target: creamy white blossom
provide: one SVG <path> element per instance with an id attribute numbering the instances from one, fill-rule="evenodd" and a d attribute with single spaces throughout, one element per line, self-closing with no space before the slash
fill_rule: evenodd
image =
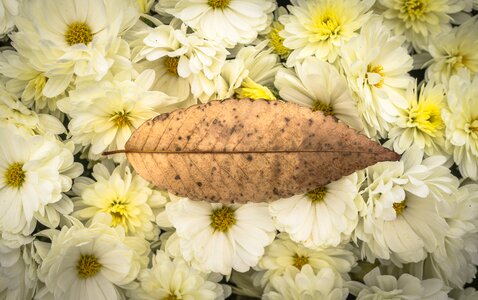
<path id="1" fill-rule="evenodd" d="M 228 276 L 233 269 L 240 272 L 245 272 L 251 267 L 255 266 L 264 252 L 264 248 L 272 242 L 275 235 L 275 231 L 266 203 L 254 203 L 226 205 L 201 201 L 194 201 L 184 198 L 177 201 L 168 203 L 165 208 L 169 219 L 176 229 L 176 233 L 179 238 L 180 251 L 184 258 L 198 268 L 206 272 L 217 272 Z"/>
<path id="2" fill-rule="evenodd" d="M 351 38 L 355 36 L 360 28 L 370 19 L 371 13 L 369 10 L 373 4 L 375 0 L 358 1 L 360 0 L 339 0 L 335 1 L 321 0 L 291 0 L 292 5 L 288 6 L 290 14 L 280 16 L 279 21 L 285 26 L 280 34 L 284 39 L 283 45 L 293 50 L 288 57 L 287 62 L 287 66 L 291 67 L 298 61 L 310 56 L 315 56 L 323 60 L 334 62 L 339 54 L 341 47 Z"/>
<path id="3" fill-rule="evenodd" d="M 356 103 L 352 96 L 346 81 L 344 77 L 340 74 L 334 66 L 315 57 L 309 57 L 294 66 L 294 71 L 284 68 L 280 68 L 276 75 L 275 84 L 278 90 L 280 96 L 283 100 L 296 103 L 300 105 L 309 107 L 315 111 L 320 110 L 326 115 L 333 115 L 351 127 L 361 131 L 363 127 L 361 119 L 358 112 Z"/>
<path id="4" fill-rule="evenodd" d="M 0 127 L 0 180 L 0 230 L 27 235 L 31 233 L 35 227 L 37 219 L 46 225 L 54 227 L 58 226 L 60 217 L 54 205 L 59 205 L 58 209 L 67 214 L 72 211 L 72 203 L 64 193 L 70 190 L 72 183 L 72 179 L 80 175 L 83 170 L 81 164 L 73 161 L 73 143 L 64 144 L 50 135 L 43 135 L 25 136 L 13 127 L 8 127 Z M 66 205 L 66 211 L 61 209 L 62 205 Z"/>
<path id="5" fill-rule="evenodd" d="M 128 293 L 132 299 L 143 300 L 170 299 L 222 300 L 230 295 L 230 289 L 225 286 L 218 283 L 223 277 L 213 273 L 205 274 L 191 267 L 184 259 L 180 258 L 171 259 L 163 251 L 157 251 L 152 260 L 152 264 L 151 268 L 143 269 L 138 276 L 139 287 Z"/>
<path id="6" fill-rule="evenodd" d="M 139 17 L 139 13 L 133 0 L 75 0 L 71 1 L 55 0 L 34 0 L 21 2 L 19 16 L 15 21 L 18 31 L 11 35 L 14 48 L 23 57 L 37 70 L 43 72 L 48 79 L 43 89 L 43 95 L 47 97 L 54 97 L 62 93 L 76 76 L 92 78 L 97 81 L 103 78 L 116 60 L 124 60 L 129 58 L 116 54 L 123 54 L 127 44 L 120 36 L 123 32 L 134 24 Z"/>
<path id="7" fill-rule="evenodd" d="M 277 228 L 281 231 L 287 232 L 292 240 L 311 248 L 334 246 L 347 243 L 358 222 L 358 208 L 356 202 L 360 203 L 360 197 L 358 193 L 359 183 L 359 175 L 355 172 L 354 174 L 344 177 L 325 186 L 317 188 L 306 193 L 293 196 L 289 198 L 280 199 L 270 203 L 270 212 L 273 217 Z"/>
<path id="8" fill-rule="evenodd" d="M 250 43 L 256 39 L 259 33 L 267 28 L 272 20 L 272 12 L 276 7 L 275 1 L 270 0 L 181 0 L 175 4 L 174 8 L 168 9 L 166 11 L 182 21 L 190 27 L 196 30 L 199 34 L 207 39 L 219 41 L 228 47 L 233 47 L 238 43 L 245 44 Z"/>
<path id="9" fill-rule="evenodd" d="M 14 23 L 14 19 L 18 14 L 18 10 L 19 0 L 1 0 L 0 3 L 0 39 L 5 37 L 5 35 L 9 33 L 13 30 L 15 25 Z"/>
<path id="10" fill-rule="evenodd" d="M 458 165 L 460 172 L 464 177 L 469 177 L 474 180 L 478 180 L 478 110 L 476 109 L 478 106 L 478 74 L 471 78 L 468 72 L 463 69 L 456 75 L 451 78 L 447 92 L 447 96 L 448 108 L 442 111 L 443 115 L 443 119 L 446 125 L 446 140 L 451 149 L 455 163 Z"/>
<path id="11" fill-rule="evenodd" d="M 363 120 L 365 132 L 370 138 L 385 137 L 391 126 L 396 120 L 399 114 L 398 108 L 406 109 L 407 105 L 405 98 L 405 92 L 411 80 L 411 76 L 407 73 L 412 69 L 412 59 L 403 45 L 403 37 L 393 35 L 389 29 L 384 26 L 380 18 L 374 18 L 362 27 L 360 35 L 352 39 L 341 48 L 341 58 L 340 62 L 346 76 L 350 88 L 357 103 L 359 114 Z"/>
<path id="12" fill-rule="evenodd" d="M 70 227 L 64 226 L 60 231 L 56 230 L 44 233 L 51 237 L 51 246 L 43 260 L 39 270 L 39 277 L 45 284 L 44 292 L 48 292 L 55 299 L 73 299 L 79 297 L 86 300 L 107 300 L 124 299 L 124 293 L 121 287 L 125 287 L 136 278 L 141 268 L 146 267 L 149 249 L 148 245 L 144 239 L 135 237 L 127 237 L 121 227 L 112 228 L 108 224 L 111 220 L 107 214 L 103 219 L 99 217 L 88 227 L 84 227 L 78 220 L 70 219 L 74 224 Z"/>

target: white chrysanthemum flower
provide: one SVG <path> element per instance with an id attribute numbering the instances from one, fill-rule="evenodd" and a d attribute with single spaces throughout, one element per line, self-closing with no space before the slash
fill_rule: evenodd
<path id="1" fill-rule="evenodd" d="M 73 162 L 73 143 L 65 144 L 48 135 L 42 136 L 38 135 L 25 137 L 12 127 L 2 127 L 0 131 L 0 187 L 0 228 L 5 231 L 27 235 L 33 231 L 36 223 L 36 214 L 40 217 L 50 217 L 51 210 L 46 206 L 63 201 L 67 201 L 63 193 L 70 190 L 72 183 L 72 179 L 80 175 L 83 170 L 81 164 Z"/>
<path id="2" fill-rule="evenodd" d="M 348 289 L 344 287 L 342 278 L 335 272 L 331 269 L 326 267 L 316 273 L 310 265 L 305 265 L 300 271 L 296 268 L 288 268 L 284 275 L 271 278 L 270 284 L 267 286 L 262 299 L 269 300 L 281 300 L 285 299 L 292 300 L 313 299 L 334 300 L 345 300 L 348 295 Z"/>
<path id="3" fill-rule="evenodd" d="M 31 107 L 37 111 L 40 110 L 47 109 L 47 111 L 56 111 L 56 103 L 60 98 L 65 97 L 65 93 L 62 93 L 55 97 L 50 98 L 43 95 L 43 90 L 48 79 L 43 72 L 37 70 L 23 57 L 16 52 L 9 50 L 7 50 L 0 53 L 0 73 L 7 77 L 6 88 L 13 93 L 17 95 L 26 106 Z"/>
<path id="4" fill-rule="evenodd" d="M 144 25 L 137 25 L 128 37 L 131 42 L 134 61 L 139 61 L 145 58 L 149 61 L 154 61 L 156 65 L 155 70 L 161 75 L 166 75 L 165 79 L 158 83 L 161 90 L 171 96 L 176 96 L 183 100 L 189 97 L 190 93 L 205 103 L 215 91 L 214 80 L 219 74 L 229 52 L 226 49 L 223 45 L 218 42 L 210 41 L 201 37 L 196 33 L 187 33 L 187 27 L 183 24 L 177 28 L 172 24 L 168 25 L 163 25 L 160 21 L 152 19 L 157 27 L 151 27 Z M 185 89 L 185 91 L 180 92 L 176 89 Z"/>
<path id="5" fill-rule="evenodd" d="M 350 288 L 350 292 L 357 297 L 358 300 L 373 299 L 393 299 L 426 300 L 447 300 L 449 299 L 447 294 L 450 289 L 439 279 L 432 279 L 422 280 L 409 274 L 402 274 L 398 279 L 391 275 L 382 275 L 379 268 L 377 267 L 364 276 L 364 283 L 358 282 L 349 282 L 345 285 Z"/>
<path id="6" fill-rule="evenodd" d="M 284 274 L 287 268 L 294 267 L 300 270 L 306 265 L 310 265 L 315 273 L 325 267 L 329 268 L 340 274 L 343 278 L 348 278 L 348 274 L 355 263 L 355 257 L 353 253 L 345 248 L 337 248 L 333 247 L 318 249 L 313 249 L 307 248 L 300 244 L 294 242 L 289 238 L 287 234 L 280 233 L 277 239 L 268 246 L 264 254 L 255 268 L 258 272 L 253 274 L 254 285 L 266 286 L 270 279 Z"/>
<path id="7" fill-rule="evenodd" d="M 408 103 L 404 97 L 407 88 L 412 78 L 408 73 L 412 68 L 413 60 L 403 45 L 404 39 L 398 36 L 394 36 L 388 28 L 383 25 L 380 18 L 373 18 L 370 22 L 364 25 L 359 36 L 354 38 L 341 48 L 342 57 L 340 61 L 343 68 L 350 87 L 357 102 L 358 109 L 363 121 L 366 133 L 370 138 L 385 137 L 390 128 L 390 124 L 396 121 L 398 114 L 397 107 L 406 108 Z"/>
<path id="8" fill-rule="evenodd" d="M 181 252 L 185 260 L 191 262 L 201 270 L 207 272 L 214 271 L 228 276 L 233 269 L 240 272 L 246 272 L 250 267 L 255 266 L 264 252 L 264 248 L 272 242 L 275 236 L 275 229 L 266 203 L 255 203 L 224 205 L 219 203 L 210 203 L 202 201 L 192 201 L 186 198 L 166 204 L 166 211 L 169 219 L 176 229 L 176 233 L 179 238 Z"/>
<path id="9" fill-rule="evenodd" d="M 0 82 L 0 126 L 5 127 L 10 125 L 19 129 L 23 135 L 28 136 L 39 134 L 43 135 L 47 133 L 55 135 L 65 133 L 66 129 L 60 121 L 52 115 L 46 114 L 38 114 L 29 109 L 12 94 L 7 91 L 4 86 Z"/>
<path id="10" fill-rule="evenodd" d="M 120 73 L 114 79 L 98 83 L 90 81 L 70 92 L 68 97 L 58 102 L 59 109 L 67 113 L 72 118 L 68 126 L 72 137 L 72 141 L 88 149 L 88 156 L 90 160 L 98 159 L 103 151 L 123 149 L 133 130 L 138 127 L 145 121 L 155 116 L 160 108 L 176 102 L 176 98 L 171 98 L 161 92 L 149 90 L 154 80 L 154 71 L 148 70 L 142 73 L 133 81 L 130 74 Z M 120 154 L 112 157 L 118 161 L 124 159 Z"/>
<path id="11" fill-rule="evenodd" d="M 400 154 L 416 144 L 420 149 L 424 149 L 426 155 L 447 155 L 445 148 L 445 124 L 443 120 L 441 111 L 446 107 L 445 95 L 443 86 L 434 84 L 432 82 L 425 85 L 421 85 L 419 93 L 416 81 L 412 81 L 408 88 L 406 96 L 408 103 L 407 107 L 398 109 L 399 115 L 395 123 L 393 123 L 388 135 L 388 140 L 384 145 L 391 148 L 396 152 Z"/>
<path id="12" fill-rule="evenodd" d="M 449 31 L 432 37 L 429 41 L 427 51 L 431 54 L 431 59 L 425 63 L 424 67 L 428 67 L 425 74 L 426 80 L 447 84 L 451 76 L 456 75 L 459 69 L 464 68 L 471 73 L 472 76 L 478 72 L 478 42 L 476 39 L 476 33 L 478 30 L 478 17 L 474 17 L 461 25 Z"/>
<path id="13" fill-rule="evenodd" d="M 11 248 L 4 244 L 4 240 L 0 240 L 0 299 L 18 300 L 32 299 L 36 289 L 38 281 L 37 272 L 38 265 L 34 259 L 34 248 L 32 244 L 23 245 L 15 248 Z"/>
<path id="14" fill-rule="evenodd" d="M 270 30 L 265 37 L 268 41 L 268 46 L 273 49 L 273 51 L 283 59 L 287 59 L 292 50 L 284 46 L 284 39 L 281 35 L 281 33 L 284 29 L 284 25 L 278 21 L 279 17 L 288 13 L 285 7 L 279 6 L 274 12 L 274 17 L 273 21 L 270 26 Z"/>
<path id="15" fill-rule="evenodd" d="M 471 79 L 469 73 L 462 69 L 457 75 L 451 78 L 447 93 L 448 109 L 442 111 L 444 121 L 446 125 L 446 139 L 452 150 L 455 163 L 458 165 L 460 172 L 464 177 L 469 177 L 474 180 L 478 180 L 478 85 L 478 73 Z"/>
<path id="16" fill-rule="evenodd" d="M 411 42 L 415 49 L 419 51 L 426 48 L 429 38 L 440 33 L 448 31 L 451 27 L 450 21 L 451 19 L 450 15 L 458 12 L 465 7 L 459 0 L 377 0 L 379 10 L 383 11 L 383 15 L 386 25 L 393 29 L 395 35 L 405 35 L 408 41 Z"/>
<path id="17" fill-rule="evenodd" d="M 234 47 L 237 43 L 246 44 L 250 43 L 256 39 L 259 33 L 267 28 L 270 24 L 272 20 L 272 12 L 276 7 L 276 2 L 272 0 L 264 0 L 262 1 L 252 0 L 179 0 L 173 8 L 166 11 L 182 21 L 201 35 L 207 39 L 221 42 L 229 48 Z"/>
<path id="18" fill-rule="evenodd" d="M 382 162 L 366 169 L 367 180 L 363 191 L 364 205 L 360 212 L 361 217 L 354 236 L 362 241 L 361 245 L 362 257 L 366 257 L 368 261 L 373 262 L 375 258 L 390 259 L 396 264 L 415 262 L 425 259 L 428 252 L 434 252 L 444 241 L 445 235 L 449 227 L 442 212 L 449 207 L 450 197 L 457 190 L 458 181 L 443 164 L 446 162 L 446 158 L 441 156 L 433 156 L 423 159 L 423 151 L 417 147 L 413 147 L 404 153 L 400 162 Z"/>
<path id="19" fill-rule="evenodd" d="M 372 12 L 368 12 L 375 0 L 367 0 L 363 1 L 355 0 L 339 0 L 335 1 L 321 0 L 291 0 L 292 5 L 287 7 L 291 14 L 280 16 L 279 21 L 285 26 L 280 35 L 285 39 L 283 45 L 293 50 L 287 60 L 287 66 L 291 67 L 298 61 L 310 56 L 315 56 L 323 60 L 334 62 L 339 54 L 341 47 L 351 38 L 357 34 L 356 32 L 369 20 Z"/>
<path id="20" fill-rule="evenodd" d="M 159 232 L 158 228 L 153 225 L 157 211 L 164 206 L 167 200 L 161 193 L 150 188 L 149 183 L 137 174 L 131 172 L 130 168 L 124 164 L 117 167 L 111 171 L 104 165 L 99 163 L 94 166 L 92 176 L 95 180 L 85 177 L 81 177 L 75 180 L 73 188 L 73 192 L 80 197 L 72 199 L 75 201 L 75 211 L 72 215 L 82 220 L 90 220 L 97 214 L 101 212 L 108 213 L 112 216 L 111 227 L 122 226 L 127 235 L 133 235 L 143 237 L 149 240 L 155 239 Z"/>
<path id="21" fill-rule="evenodd" d="M 172 261 L 163 251 L 157 251 L 152 260 L 152 264 L 151 268 L 145 269 L 140 272 L 138 279 L 140 286 L 128 293 L 135 300 L 177 299 L 217 300 L 222 300 L 230 295 L 230 289 L 225 290 L 225 287 L 217 283 L 221 280 L 222 276 L 212 273 L 208 274 L 202 273 L 188 265 L 182 258 L 176 258 Z"/>
<path id="22" fill-rule="evenodd" d="M 126 237 L 121 227 L 113 228 L 101 222 L 112 222 L 105 214 L 105 220 L 97 219 L 89 227 L 85 227 L 77 220 L 70 218 L 74 225 L 69 228 L 65 226 L 60 231 L 50 232 L 52 236 L 51 248 L 43 259 L 39 272 L 39 278 L 46 284 L 45 289 L 56 299 L 74 299 L 79 297 L 85 300 L 109 300 L 124 299 L 122 288 L 133 282 L 141 269 L 147 266 L 149 247 L 144 239 L 136 237 Z"/>
<path id="23" fill-rule="evenodd" d="M 249 46 L 241 48 L 234 59 L 227 61 L 222 68 L 220 77 L 216 81 L 216 88 L 217 90 L 216 99 L 223 99 L 232 97 L 257 99 L 276 100 L 275 96 L 269 88 L 272 88 L 275 75 L 282 66 L 279 61 L 279 57 L 266 47 L 268 42 L 264 41 L 254 46 Z"/>
<path id="24" fill-rule="evenodd" d="M 98 81 L 105 76 L 116 59 L 124 59 L 115 56 L 121 48 L 127 47 L 127 43 L 119 37 L 123 32 L 134 24 L 140 15 L 134 0 L 76 0 L 72 1 L 54 0 L 33 0 L 22 2 L 16 24 L 18 31 L 12 34 L 13 45 L 20 55 L 26 58 L 32 66 L 39 71 L 43 72 L 48 79 L 43 89 L 43 96 L 54 97 L 62 93 L 68 86 L 75 75 L 82 77 L 91 77 Z"/>
<path id="25" fill-rule="evenodd" d="M 277 228 L 281 231 L 287 232 L 292 240 L 296 242 L 301 243 L 310 248 L 337 246 L 348 242 L 353 231 L 357 225 L 358 221 L 358 208 L 356 204 L 359 198 L 358 189 L 358 174 L 354 173 L 322 187 L 317 188 L 304 194 L 297 195 L 287 198 L 277 200 L 269 204 L 271 214 L 274 218 Z"/>
<path id="26" fill-rule="evenodd" d="M 18 14 L 18 10 L 19 0 L 0 0 L 0 39 L 4 38 L 5 36 L 13 30 L 15 25 L 14 23 L 14 19 Z"/>
<path id="27" fill-rule="evenodd" d="M 334 66 L 315 57 L 308 57 L 301 63 L 295 64 L 295 73 L 291 70 L 283 68 L 278 71 L 276 76 L 275 83 L 281 99 L 301 105 L 309 107 L 315 111 L 320 110 L 326 115 L 333 115 L 344 122 L 351 127 L 359 131 L 363 129 L 363 125 L 358 113 L 356 102 L 352 97 L 346 81 L 339 73 Z"/>

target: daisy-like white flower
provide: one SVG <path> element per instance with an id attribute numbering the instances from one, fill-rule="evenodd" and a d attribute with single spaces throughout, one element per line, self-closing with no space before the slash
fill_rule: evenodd
<path id="1" fill-rule="evenodd" d="M 453 152 L 454 161 L 458 166 L 461 174 L 465 177 L 469 177 L 474 180 L 478 180 L 478 79 L 478 74 L 471 78 L 468 72 L 462 69 L 457 75 L 452 77 L 450 81 L 447 93 L 448 109 L 442 111 L 445 124 L 447 124 L 446 129 L 446 139 Z"/>
<path id="2" fill-rule="evenodd" d="M 345 285 L 350 288 L 351 294 L 355 295 L 358 300 L 367 299 L 387 299 L 442 300 L 447 300 L 449 288 L 439 279 L 432 279 L 422 280 L 409 274 L 402 274 L 399 278 L 389 275 L 382 275 L 379 268 L 377 267 L 364 276 L 364 283 L 358 282 L 349 282 Z"/>
<path id="3" fill-rule="evenodd" d="M 42 95 L 49 97 L 54 97 L 62 93 L 68 86 L 75 75 L 82 77 L 89 77 L 99 80 L 105 76 L 115 60 L 125 58 L 117 58 L 116 54 L 128 44 L 120 38 L 121 34 L 135 23 L 140 15 L 133 0 L 75 0 L 71 1 L 53 0 L 33 0 L 21 3 L 16 25 L 19 30 L 11 35 L 13 45 L 20 55 L 27 59 L 34 68 L 44 73 L 48 80 L 45 84 Z"/>
<path id="4" fill-rule="evenodd" d="M 359 175 L 355 173 L 322 187 L 319 187 L 304 194 L 296 195 L 289 198 L 280 199 L 270 203 L 270 210 L 271 214 L 274 218 L 277 228 L 281 231 L 287 232 L 292 240 L 311 248 L 337 246 L 348 241 L 358 222 L 358 210 L 356 203 L 359 197 L 358 190 L 359 186 L 358 181 Z"/>
<path id="5" fill-rule="evenodd" d="M 326 115 L 333 115 L 351 127 L 360 130 L 364 129 L 359 116 L 355 100 L 353 99 L 347 84 L 346 80 L 342 77 L 334 66 L 315 57 L 308 57 L 301 63 L 295 64 L 295 72 L 285 68 L 280 69 L 277 73 L 275 80 L 275 85 L 278 90 L 281 99 L 309 107 L 315 111 L 320 110 Z"/>
<path id="6" fill-rule="evenodd" d="M 298 61 L 310 56 L 315 56 L 323 60 L 334 62 L 339 54 L 341 47 L 351 38 L 356 35 L 358 30 L 369 20 L 372 12 L 368 12 L 374 2 L 373 0 L 360 1 L 358 0 L 340 0 L 336 1 L 320 0 L 291 0 L 292 5 L 288 6 L 290 14 L 281 16 L 278 20 L 285 26 L 280 35 L 285 39 L 283 43 L 284 46 L 293 50 L 287 60 L 287 66 L 291 67 Z"/>
<path id="7" fill-rule="evenodd" d="M 378 0 L 378 8 L 383 11 L 383 15 L 386 25 L 393 29 L 395 35 L 405 35 L 410 43 L 411 42 L 415 49 L 419 51 L 425 48 L 430 37 L 437 34 L 448 31 L 451 27 L 450 21 L 451 19 L 450 15 L 458 12 L 464 8 L 463 1 L 449 0 Z"/>
<path id="8" fill-rule="evenodd" d="M 176 102 L 176 98 L 171 98 L 161 92 L 149 90 L 154 80 L 154 71 L 148 70 L 143 72 L 133 81 L 130 73 L 120 73 L 111 80 L 105 80 L 98 83 L 90 81 L 70 92 L 68 97 L 58 102 L 59 109 L 67 113 L 72 118 L 68 126 L 72 137 L 72 141 L 88 149 L 88 158 L 92 160 L 98 159 L 103 151 L 123 149 L 133 130 L 138 127 L 145 121 L 155 116 L 160 108 Z M 112 157 L 118 161 L 124 158 L 119 154 Z"/>
<path id="9" fill-rule="evenodd" d="M 450 197 L 457 190 L 458 181 L 443 164 L 446 162 L 446 158 L 441 156 L 433 156 L 423 159 L 423 151 L 417 147 L 413 147 L 404 153 L 400 162 L 386 162 L 377 164 L 367 169 L 365 187 L 362 193 L 365 202 L 360 212 L 360 221 L 355 231 L 355 237 L 362 241 L 361 246 L 361 257 L 366 257 L 369 262 L 373 262 L 375 258 L 390 259 L 399 266 L 403 263 L 417 262 L 426 258 L 428 252 L 434 252 L 444 241 L 445 235 L 449 227 L 442 212 L 449 207 Z"/>
<path id="10" fill-rule="evenodd" d="M 401 108 L 398 109 L 399 115 L 396 121 L 388 133 L 389 140 L 384 145 L 392 148 L 396 152 L 401 154 L 412 146 L 417 145 L 420 149 L 424 149 L 426 155 L 431 156 L 431 155 L 446 154 L 445 147 L 445 124 L 443 120 L 441 111 L 446 107 L 446 100 L 443 86 L 430 83 L 420 86 L 420 93 L 418 90 L 416 81 L 412 81 L 407 91 L 406 98 L 409 104 L 405 109 Z"/>
<path id="11" fill-rule="evenodd" d="M 264 252 L 264 248 L 273 241 L 275 234 L 275 229 L 266 204 L 262 203 L 254 203 L 226 205 L 201 201 L 192 201 L 186 198 L 166 204 L 166 211 L 169 219 L 176 229 L 176 233 L 179 238 L 181 252 L 185 260 L 191 262 L 205 272 L 217 272 L 228 276 L 233 269 L 240 272 L 245 272 L 251 267 L 256 265 Z"/>
<path id="12" fill-rule="evenodd" d="M 205 103 L 215 91 L 214 80 L 219 74 L 227 56 L 228 52 L 221 43 L 204 39 L 196 33 L 187 33 L 187 27 L 183 24 L 176 29 L 172 24 L 164 25 L 160 21 L 152 19 L 156 26 L 153 28 L 145 25 L 139 26 L 135 26 L 135 33 L 131 35 L 127 38 L 133 41 L 131 43 L 134 61 L 139 61 L 145 58 L 149 61 L 154 61 L 156 65 L 155 69 L 159 76 L 163 75 L 165 78 L 158 77 L 157 86 L 168 95 L 177 96 L 182 100 L 186 99 L 191 93 Z M 180 93 L 177 89 L 184 89 Z"/>
<path id="13" fill-rule="evenodd" d="M 229 60 L 225 63 L 221 71 L 221 75 L 216 81 L 217 95 L 215 96 L 219 99 L 223 99 L 231 97 L 257 99 L 275 100 L 276 98 L 272 91 L 274 78 L 276 73 L 281 67 L 278 56 L 272 52 L 272 49 L 267 49 L 267 42 L 263 41 L 257 45 L 244 47 L 238 51 L 235 59 Z"/>
<path id="14" fill-rule="evenodd" d="M 131 172 L 129 167 L 123 164 L 115 168 L 111 171 L 104 165 L 99 163 L 94 166 L 92 175 L 95 180 L 85 177 L 76 178 L 72 191 L 80 197 L 72 199 L 75 201 L 75 211 L 73 215 L 81 220 L 88 220 L 93 218 L 97 213 L 102 212 L 109 213 L 112 217 L 112 221 L 111 226 L 122 226 L 128 235 L 134 235 L 145 237 L 150 240 L 154 239 L 158 233 L 158 229 L 153 224 L 155 217 L 155 211 L 165 205 L 166 200 L 160 192 L 151 189 L 146 181 L 138 175 Z"/>
<path id="15" fill-rule="evenodd" d="M 149 248 L 147 243 L 144 239 L 136 237 L 126 237 L 121 227 L 113 228 L 103 222 L 109 223 L 108 215 L 104 215 L 105 220 L 98 218 L 88 227 L 84 227 L 79 221 L 71 218 L 73 223 L 71 227 L 64 226 L 61 230 L 47 233 L 51 236 L 51 247 L 44 257 L 39 270 L 39 277 L 45 284 L 45 290 L 51 294 L 54 299 L 72 299 L 79 298 L 87 300 L 108 300 L 125 299 L 121 288 L 131 283 L 137 276 L 140 269 L 146 267 Z"/>
<path id="16" fill-rule="evenodd" d="M 83 171 L 82 164 L 73 162 L 73 147 L 71 143 L 66 145 L 48 135 L 25 136 L 13 127 L 0 127 L 0 177 L 0 227 L 4 231 L 15 233 L 30 234 L 36 225 L 35 214 L 45 216 L 47 206 L 61 201 L 64 197 L 63 193 L 70 190 L 72 183 L 72 179 L 80 175 Z"/>
<path id="17" fill-rule="evenodd" d="M 355 263 L 355 257 L 353 253 L 345 248 L 337 248 L 333 247 L 318 249 L 313 249 L 307 248 L 300 244 L 294 242 L 289 238 L 287 234 L 280 233 L 275 241 L 267 247 L 264 254 L 255 268 L 258 272 L 253 274 L 254 285 L 266 286 L 270 279 L 284 274 L 287 268 L 294 267 L 300 270 L 307 264 L 316 272 L 325 267 L 332 269 L 343 277 L 347 277 L 347 274 Z"/>
<path id="18" fill-rule="evenodd" d="M 19 2 L 18 0 L 0 0 L 0 39 L 3 38 L 14 29 L 15 24 L 14 23 L 14 19 L 16 15 L 17 17 L 18 12 L 18 8 Z"/>
<path id="19" fill-rule="evenodd" d="M 202 273 L 188 265 L 184 259 L 178 258 L 172 260 L 162 251 L 157 251 L 152 260 L 152 267 L 141 271 L 138 277 L 140 285 L 138 288 L 128 293 L 133 299 L 142 300 L 172 299 L 222 300 L 230 295 L 230 289 L 225 289 L 226 285 L 222 285 L 218 283 L 221 280 L 222 276 L 212 273 L 208 274 Z"/>
<path id="20" fill-rule="evenodd" d="M 49 114 L 38 114 L 29 109 L 12 94 L 6 90 L 5 86 L 0 81 L 0 127 L 13 126 L 18 128 L 23 135 L 28 136 L 39 134 L 43 135 L 47 133 L 56 135 L 64 133 L 66 130 L 62 123 L 55 117 Z"/>
<path id="21" fill-rule="evenodd" d="M 44 73 L 35 69 L 28 61 L 28 60 L 18 54 L 18 52 L 7 50 L 0 53 L 0 73 L 9 79 L 6 82 L 6 88 L 13 93 L 17 95 L 22 102 L 28 107 L 31 107 L 37 111 L 47 109 L 47 111 L 56 111 L 56 102 L 61 98 L 65 96 L 65 92 L 55 97 L 50 98 L 43 95 L 43 90 L 48 80 Z"/>
<path id="22" fill-rule="evenodd" d="M 407 102 L 404 96 L 407 88 L 412 78 L 408 73 L 412 68 L 412 59 L 403 45 L 404 39 L 398 36 L 394 36 L 388 28 L 384 26 L 380 18 L 374 18 L 362 27 L 360 35 L 354 38 L 341 48 L 341 63 L 350 87 L 357 102 L 358 109 L 365 127 L 365 132 L 370 138 L 385 137 L 390 128 L 390 124 L 396 121 L 398 114 L 397 108 L 407 108 Z"/>
<path id="23" fill-rule="evenodd" d="M 455 27 L 448 32 L 442 33 L 432 37 L 429 42 L 427 50 L 431 55 L 431 59 L 422 66 L 427 68 L 425 75 L 427 80 L 447 84 L 451 76 L 456 75 L 459 69 L 464 68 L 471 73 L 472 76 L 478 72 L 478 42 L 475 37 L 478 30 L 478 17 L 475 16 L 458 27 Z"/>
<path id="24" fill-rule="evenodd" d="M 305 265 L 300 271 L 296 268 L 288 268 L 284 275 L 271 278 L 270 283 L 266 288 L 262 299 L 269 300 L 277 300 L 288 299 L 292 300 L 313 299 L 335 300 L 346 299 L 348 295 L 348 289 L 344 287 L 342 278 L 335 272 L 331 269 L 326 267 L 321 269 L 319 272 L 315 272 L 310 265 Z"/>
<path id="25" fill-rule="evenodd" d="M 196 30 L 202 36 L 209 40 L 215 40 L 223 43 L 228 47 L 234 47 L 237 43 L 246 44 L 250 43 L 256 39 L 259 33 L 267 28 L 272 20 L 272 12 L 276 7 L 276 2 L 272 0 L 265 0 L 261 1 L 253 0 L 179 0 L 173 8 L 166 11 L 182 21 L 190 27 Z"/>

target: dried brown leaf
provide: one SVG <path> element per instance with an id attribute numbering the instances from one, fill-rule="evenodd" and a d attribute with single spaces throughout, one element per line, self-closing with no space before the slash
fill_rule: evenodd
<path id="1" fill-rule="evenodd" d="M 132 134 L 125 148 L 128 160 L 139 174 L 157 186 L 166 189 L 175 194 L 195 200 L 206 200 L 216 202 L 226 202 L 267 201 L 287 197 L 312 190 L 380 161 L 399 160 L 399 155 L 370 140 L 336 119 L 294 104 L 277 101 L 228 99 L 176 110 L 168 114 L 162 114 L 146 122 Z"/>

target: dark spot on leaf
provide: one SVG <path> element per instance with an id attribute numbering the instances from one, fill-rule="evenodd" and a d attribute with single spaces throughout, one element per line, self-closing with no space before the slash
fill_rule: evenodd
<path id="1" fill-rule="evenodd" d="M 250 154 L 249 153 L 246 157 L 246 158 L 248 161 L 252 161 L 253 160 L 253 156 Z"/>
<path id="2" fill-rule="evenodd" d="M 180 175 L 176 175 L 174 179 L 176 180 L 180 180 L 181 179 Z"/>
<path id="3" fill-rule="evenodd" d="M 202 182 L 196 182 L 196 183 L 200 188 L 202 186 Z"/>

